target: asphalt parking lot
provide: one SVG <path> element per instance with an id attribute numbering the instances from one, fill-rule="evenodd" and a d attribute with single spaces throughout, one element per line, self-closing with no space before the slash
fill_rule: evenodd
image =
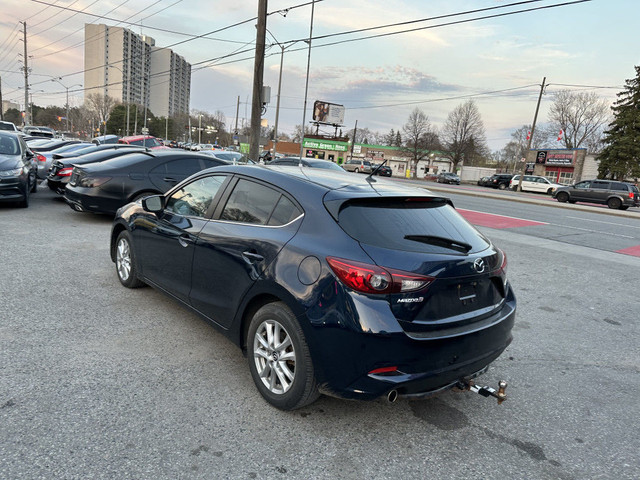
<path id="1" fill-rule="evenodd" d="M 52 193 L 41 187 L 27 210 L 0 206 L 1 271 L 0 360 L 0 478 L 247 478 L 251 479 L 420 478 L 636 479 L 640 477 L 640 440 L 636 427 L 640 409 L 640 374 L 638 313 L 640 306 L 633 284 L 640 258 L 528 237 L 509 230 L 480 229 L 509 255 L 509 275 L 519 302 L 513 343 L 481 380 L 494 387 L 500 378 L 509 381 L 508 400 L 502 405 L 474 394 L 449 392 L 426 401 L 356 402 L 324 397 L 305 409 L 286 413 L 267 406 L 256 390 L 241 352 L 203 321 L 151 288 L 128 290 L 119 284 L 107 251 L 111 218 L 72 211 Z"/>

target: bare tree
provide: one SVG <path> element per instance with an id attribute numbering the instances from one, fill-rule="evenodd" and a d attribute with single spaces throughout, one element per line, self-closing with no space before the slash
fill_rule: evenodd
<path id="1" fill-rule="evenodd" d="M 301 142 L 303 134 L 302 133 L 302 129 L 301 125 L 296 125 L 294 129 L 294 132 L 292 136 L 292 141 L 295 142 Z M 310 135 L 314 134 L 314 129 L 308 126 L 304 128 L 304 135 Z"/>
<path id="2" fill-rule="evenodd" d="M 455 169 L 462 160 L 472 164 L 476 157 L 488 155 L 488 149 L 486 145 L 485 132 L 484 126 L 478 108 L 471 99 L 466 102 L 456 107 L 449 115 L 441 132 L 441 137 L 445 151 L 444 156 L 452 160 Z"/>
<path id="3" fill-rule="evenodd" d="M 604 127 L 611 121 L 610 111 L 608 103 L 593 92 L 572 92 L 565 89 L 555 94 L 555 99 L 549 113 L 549 121 L 554 128 L 556 134 L 563 130 L 561 141 L 564 148 L 601 148 L 601 139 Z"/>
<path id="4" fill-rule="evenodd" d="M 402 128 L 404 144 L 402 148 L 404 152 L 410 159 L 410 165 L 413 177 L 416 178 L 417 174 L 417 163 L 427 157 L 431 151 L 439 148 L 439 142 L 437 134 L 431 124 L 427 115 L 418 108 L 416 108 L 411 113 L 406 123 Z"/>
<path id="5" fill-rule="evenodd" d="M 89 111 L 93 112 L 95 114 L 95 118 L 100 125 L 105 125 L 109 117 L 112 108 L 118 103 L 116 99 L 112 97 L 96 93 L 92 93 L 86 97 L 85 103 Z"/>

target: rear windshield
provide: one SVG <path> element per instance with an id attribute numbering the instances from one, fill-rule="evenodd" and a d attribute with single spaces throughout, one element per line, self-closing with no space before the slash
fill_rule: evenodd
<path id="1" fill-rule="evenodd" d="M 383 248 L 413 252 L 447 254 L 459 254 L 454 245 L 452 248 L 443 246 L 448 239 L 459 244 L 466 244 L 471 247 L 467 253 L 479 252 L 489 247 L 488 241 L 450 206 L 442 201 L 409 201 L 405 199 L 354 200 L 342 208 L 338 216 L 339 223 L 345 232 L 361 243 Z"/>

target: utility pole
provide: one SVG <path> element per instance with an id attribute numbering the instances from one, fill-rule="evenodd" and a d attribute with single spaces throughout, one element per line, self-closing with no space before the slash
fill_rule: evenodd
<path id="1" fill-rule="evenodd" d="M 354 145 L 355 145 L 357 130 L 357 121 L 356 119 L 354 130 L 351 147 L 350 155 L 349 159 L 352 159 L 353 157 Z"/>
<path id="2" fill-rule="evenodd" d="M 306 118 L 307 100 L 308 92 L 309 74 L 310 66 L 311 46 L 312 38 L 315 3 L 315 0 L 312 0 L 312 4 L 310 26 L 310 30 L 309 37 L 307 41 L 308 45 L 308 53 L 306 75 L 305 90 L 305 94 L 303 112 L 303 116 L 301 128 L 302 132 L 301 133 L 300 158 L 304 157 L 303 156 L 305 125 Z"/>
<path id="3" fill-rule="evenodd" d="M 283 65 L 283 60 L 285 47 L 282 45 L 280 45 L 281 49 L 281 58 L 279 75 L 278 86 L 278 95 L 276 107 L 276 111 L 274 131 L 273 148 L 273 158 L 276 158 L 278 137 L 278 127 L 279 115 L 281 92 L 282 75 Z"/>
<path id="4" fill-rule="evenodd" d="M 235 122 L 235 129 L 234 131 L 236 136 L 239 134 L 238 129 L 238 122 L 239 110 L 240 100 L 240 96 L 238 96 L 237 99 L 237 106 Z"/>
<path id="5" fill-rule="evenodd" d="M 262 103 L 262 95 L 265 45 L 266 35 L 267 5 L 267 0 L 259 0 L 258 5 L 258 18 L 254 67 L 253 90 L 250 131 L 251 130 L 249 157 L 254 161 L 258 161 L 259 155 L 259 146 L 261 125 Z"/>
<path id="6" fill-rule="evenodd" d="M 29 78 L 28 80 L 29 72 L 28 67 L 27 44 L 26 21 L 23 22 L 23 31 L 24 53 L 24 78 L 25 100 L 25 113 L 24 122 L 25 126 L 29 125 L 31 120 L 28 107 L 29 103 Z"/>
<path id="7" fill-rule="evenodd" d="M 0 77 L 0 121 L 3 121 L 4 119 L 3 115 L 4 109 L 3 105 L 2 92 L 2 88 L 1 75 Z"/>
<path id="8" fill-rule="evenodd" d="M 527 148 L 525 154 L 527 154 L 531 147 L 533 137 L 535 129 L 538 114 L 542 96 L 545 88 L 546 77 L 543 78 L 535 112 L 532 126 L 531 131 L 527 144 Z M 520 192 L 522 191 L 522 185 L 523 179 L 526 169 L 526 155 L 523 163 L 518 184 L 517 191 Z"/>

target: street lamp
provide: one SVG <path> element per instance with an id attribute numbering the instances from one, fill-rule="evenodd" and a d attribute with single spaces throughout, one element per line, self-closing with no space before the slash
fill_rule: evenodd
<path id="1" fill-rule="evenodd" d="M 127 82 L 126 89 L 127 93 L 126 98 L 127 107 L 126 112 L 126 121 L 125 136 L 129 136 L 129 131 L 130 109 L 130 89 L 129 82 Z M 110 67 L 119 70 L 122 75 L 122 87 L 123 101 L 124 99 L 125 83 L 124 78 L 124 74 L 123 70 L 118 67 L 110 64 L 105 64 L 105 69 Z"/>
<path id="2" fill-rule="evenodd" d="M 69 132 L 69 89 L 77 86 L 82 87 L 82 84 L 77 84 L 70 86 L 66 86 L 60 81 L 63 77 L 52 77 L 51 80 L 56 82 L 60 84 L 64 88 L 66 89 L 66 132 Z"/>
<path id="3" fill-rule="evenodd" d="M 280 106 L 281 90 L 283 64 L 284 50 L 292 46 L 298 42 L 294 42 L 286 46 L 282 45 L 268 29 L 266 30 L 275 42 L 281 49 L 281 58 L 279 74 L 277 99 L 276 110 L 275 123 L 274 128 L 273 151 L 273 158 L 275 158 L 277 150 L 277 144 L 278 140 L 277 138 L 278 132 L 279 110 Z"/>

